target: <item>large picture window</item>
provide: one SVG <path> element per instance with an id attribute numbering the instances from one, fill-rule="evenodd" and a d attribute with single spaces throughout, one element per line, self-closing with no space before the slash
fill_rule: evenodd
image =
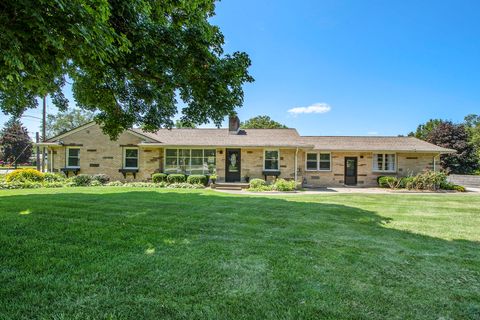
<path id="1" fill-rule="evenodd" d="M 330 171 L 331 169 L 331 157 L 330 153 L 312 152 L 310 152 L 306 154 L 306 171 Z"/>
<path id="2" fill-rule="evenodd" d="M 80 149 L 78 148 L 67 148 L 66 153 L 67 153 L 66 156 L 67 163 L 66 164 L 68 168 L 80 168 Z"/>
<path id="3" fill-rule="evenodd" d="M 396 155 L 394 154 L 374 154 L 373 157 L 373 171 L 382 172 L 395 172 L 396 170 Z"/>
<path id="4" fill-rule="evenodd" d="M 138 149 L 136 148 L 125 148 L 124 151 L 124 168 L 127 169 L 138 169 Z"/>
<path id="5" fill-rule="evenodd" d="M 165 173 L 201 174 L 213 174 L 216 170 L 216 149 L 165 149 Z"/>
<path id="6" fill-rule="evenodd" d="M 278 171 L 279 169 L 279 151 L 277 150 L 265 150 L 264 153 L 264 168 L 265 170 Z"/>

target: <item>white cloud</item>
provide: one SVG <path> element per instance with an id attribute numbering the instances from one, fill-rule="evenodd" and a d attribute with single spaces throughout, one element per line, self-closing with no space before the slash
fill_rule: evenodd
<path id="1" fill-rule="evenodd" d="M 366 133 L 369 135 L 378 135 L 379 133 L 375 131 L 371 131 Z"/>
<path id="2" fill-rule="evenodd" d="M 306 107 L 296 107 L 288 110 L 289 113 L 295 115 L 301 114 L 320 113 L 326 113 L 330 111 L 331 109 L 330 105 L 326 103 L 316 103 Z"/>

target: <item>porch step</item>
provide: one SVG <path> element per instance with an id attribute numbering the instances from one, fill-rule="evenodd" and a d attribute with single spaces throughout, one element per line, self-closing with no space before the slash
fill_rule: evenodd
<path id="1" fill-rule="evenodd" d="M 249 184 L 247 183 L 216 183 L 211 185 L 211 187 L 215 189 L 226 190 L 240 190 L 245 189 L 249 187 Z"/>

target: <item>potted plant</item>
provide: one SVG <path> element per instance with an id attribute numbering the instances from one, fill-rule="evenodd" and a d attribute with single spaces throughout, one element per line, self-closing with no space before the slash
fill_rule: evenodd
<path id="1" fill-rule="evenodd" d="M 246 183 L 249 183 L 250 178 L 249 174 L 249 170 L 247 170 L 249 169 L 245 170 L 245 174 L 244 179 Z"/>
<path id="2" fill-rule="evenodd" d="M 210 180 L 212 184 L 216 184 L 215 183 L 217 179 L 218 178 L 216 174 L 212 174 L 211 176 L 210 174 Z"/>

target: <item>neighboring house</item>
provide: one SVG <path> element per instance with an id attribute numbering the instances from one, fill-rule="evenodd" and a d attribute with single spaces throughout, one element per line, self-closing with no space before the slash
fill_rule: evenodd
<path id="1" fill-rule="evenodd" d="M 111 141 L 98 125 L 92 122 L 48 140 L 40 145 L 47 146 L 50 161 L 48 170 L 55 172 L 62 171 L 69 175 L 82 173 L 87 174 L 105 173 L 113 180 L 148 180 L 154 172 L 197 174 L 207 174 L 217 173 L 218 181 L 235 182 L 244 181 L 248 178 L 263 178 L 272 179 L 276 177 L 296 180 L 307 186 L 338 186 L 343 185 L 376 186 L 377 177 L 383 175 L 396 175 L 403 176 L 427 170 L 438 170 L 439 154 L 455 152 L 455 150 L 442 148 L 413 137 L 382 137 L 300 136 L 295 129 L 239 129 L 239 117 L 230 117 L 229 129 L 161 129 L 155 133 L 148 133 L 136 128 L 122 132 L 117 141 Z"/>

